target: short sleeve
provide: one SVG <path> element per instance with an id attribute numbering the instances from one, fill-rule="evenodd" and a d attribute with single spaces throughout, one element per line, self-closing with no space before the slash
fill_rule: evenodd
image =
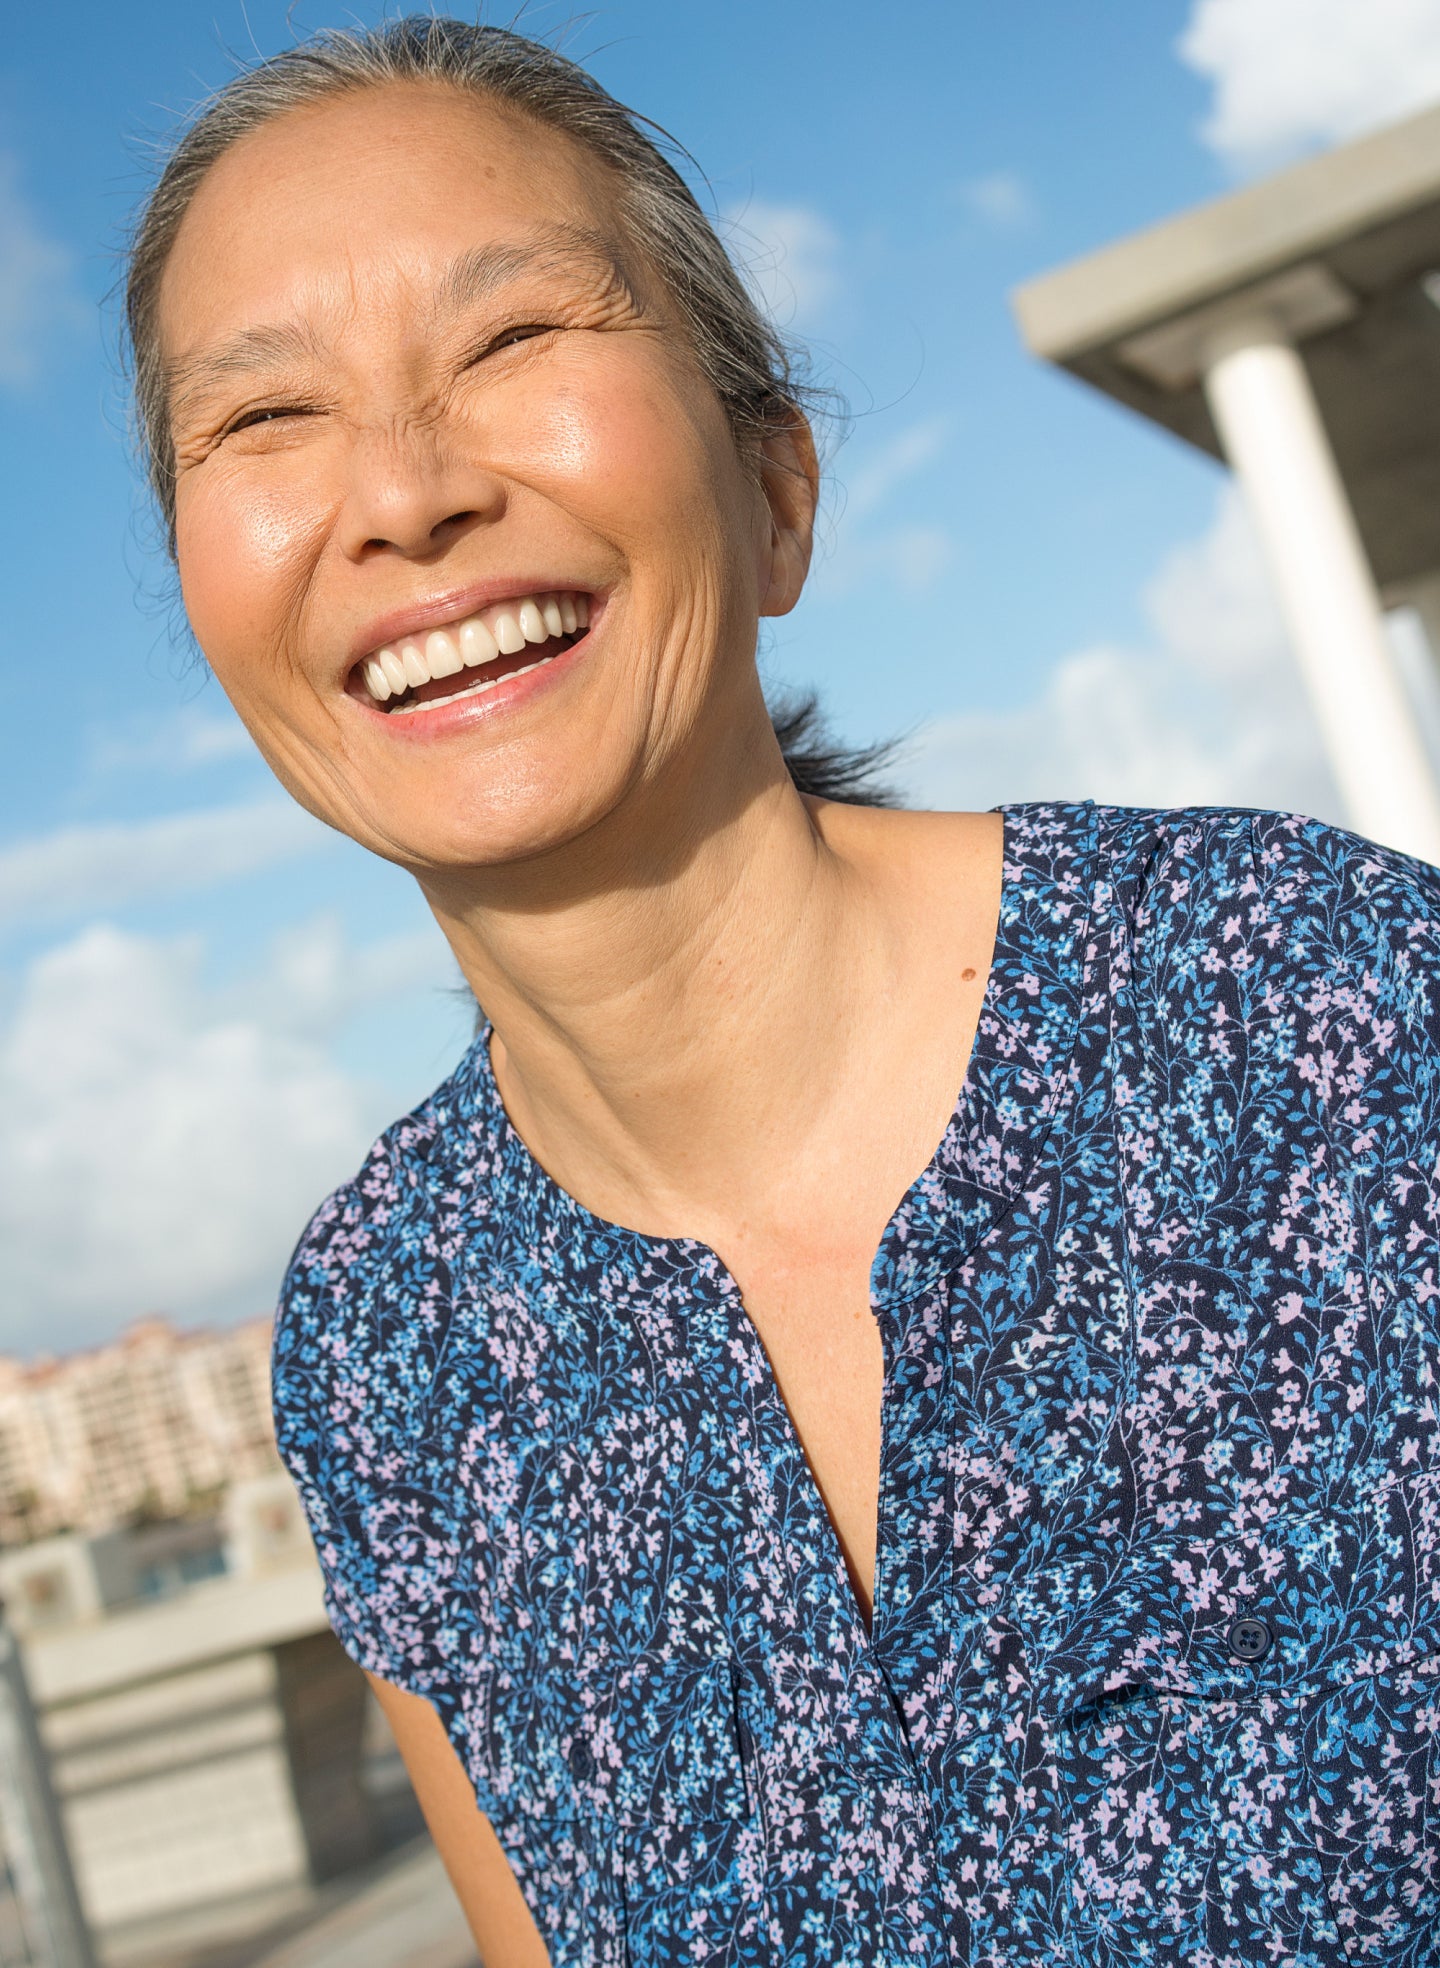
<path id="1" fill-rule="evenodd" d="M 1359 1169 L 1404 1165 L 1427 1171 L 1427 1188 L 1440 1158 L 1440 870 L 1321 823 L 1285 815 L 1256 815 L 1252 824 L 1259 922 L 1250 939 L 1259 956 L 1257 1013 L 1264 1015 L 1268 982 L 1267 943 L 1284 963 L 1287 1008 L 1293 1020 L 1296 1072 L 1310 1090 L 1310 1109 L 1317 1125 L 1327 1126 Z"/>
<path id="2" fill-rule="evenodd" d="M 409 1205 L 410 1188 L 397 1179 L 381 1142 L 355 1182 L 336 1192 L 315 1216 L 294 1255 L 282 1289 L 271 1350 L 272 1394 L 277 1448 L 298 1489 L 322 1573 L 326 1608 L 336 1636 L 360 1667 L 414 1693 L 433 1696 L 450 1668 L 444 1647 L 451 1629 L 436 1610 L 452 1605 L 465 1542 L 453 1520 L 455 1502 L 415 1472 L 419 1337 L 423 1339 L 426 1307 L 423 1217 Z"/>
<path id="3" fill-rule="evenodd" d="M 364 1670 L 406 1686 L 404 1666 L 394 1657 L 383 1614 L 382 1556 L 373 1543 L 375 1509 L 356 1464 L 355 1448 L 366 1432 L 363 1417 L 355 1412 L 353 1376 L 346 1372 L 346 1349 L 325 1326 L 307 1278 L 315 1228 L 312 1224 L 285 1284 L 277 1316 L 271 1355 L 272 1398 L 277 1449 L 297 1488 L 321 1570 L 327 1618 L 348 1654 Z M 344 1206 L 333 1197 L 326 1210 Z"/>

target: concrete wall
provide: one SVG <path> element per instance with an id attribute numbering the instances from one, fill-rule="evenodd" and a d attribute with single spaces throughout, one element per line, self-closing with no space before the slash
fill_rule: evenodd
<path id="1" fill-rule="evenodd" d="M 114 1571 L 112 1552 L 86 1553 L 80 1540 L 56 1539 L 4 1557 L 4 1588 L 19 1617 L 25 1662 L 87 1916 L 100 1935 L 215 1904 L 267 1900 L 289 1888 L 307 1889 L 369 1861 L 394 1837 L 415 1830 L 418 1818 L 369 1686 L 327 1627 L 315 1559 L 287 1478 L 245 1485 L 226 1514 L 230 1574 L 197 1583 L 163 1600 L 104 1607 L 99 1574 Z M 60 1603 L 15 1590 L 48 1566 L 63 1586 Z"/>
<path id="2" fill-rule="evenodd" d="M 273 1655 L 256 1652 L 146 1685 L 115 1690 L 41 1712 L 42 1732 L 53 1759 L 53 1778 L 68 1831 L 81 1897 L 93 1927 L 99 1930 L 213 1900 L 306 1879 L 307 1843 L 292 1786 Z"/>

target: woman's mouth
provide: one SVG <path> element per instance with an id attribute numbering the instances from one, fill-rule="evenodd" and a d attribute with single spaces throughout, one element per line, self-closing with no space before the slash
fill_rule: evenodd
<path id="1" fill-rule="evenodd" d="M 488 606 L 459 621 L 380 649 L 360 661 L 354 674 L 368 700 L 391 715 L 401 715 L 480 694 L 502 681 L 538 668 L 575 644 L 590 626 L 590 596 L 580 592 L 555 592 L 519 597 Z"/>

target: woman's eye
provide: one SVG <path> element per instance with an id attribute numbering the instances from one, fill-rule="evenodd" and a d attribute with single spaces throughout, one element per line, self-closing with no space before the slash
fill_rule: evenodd
<path id="1" fill-rule="evenodd" d="M 242 414 L 230 423 L 222 434 L 226 436 L 264 424 L 288 418 L 303 416 L 307 412 L 295 406 L 276 405 L 258 407 Z"/>
<path id="2" fill-rule="evenodd" d="M 487 344 L 481 352 L 481 359 L 486 356 L 554 332 L 554 324 L 520 324 L 506 329 Z"/>

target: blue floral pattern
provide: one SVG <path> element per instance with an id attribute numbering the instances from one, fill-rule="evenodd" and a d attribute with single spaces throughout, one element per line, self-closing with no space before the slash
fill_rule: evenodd
<path id="1" fill-rule="evenodd" d="M 872 1276 L 886 1359 L 876 1609 L 867 1633 L 794 1430 L 732 1281 L 706 1246 L 645 1238 L 597 1221 L 539 1170 L 503 1114 L 482 1036 L 445 1087 L 388 1133 L 306 1232 L 286 1284 L 273 1352 L 278 1435 L 312 1521 L 336 1631 L 361 1665 L 433 1701 L 511 1860 L 558 1968 L 876 1968 L 876 1964 L 1207 1964 L 1440 1963 L 1440 968 L 1440 876 L 1318 823 L 1267 814 L 1010 807 L 999 939 L 967 1082 L 943 1143 L 888 1225 Z"/>

